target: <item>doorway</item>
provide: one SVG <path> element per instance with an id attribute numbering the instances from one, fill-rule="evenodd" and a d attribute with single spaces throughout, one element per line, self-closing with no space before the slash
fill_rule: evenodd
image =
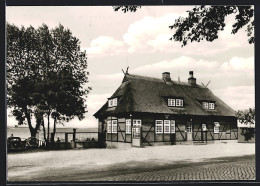
<path id="1" fill-rule="evenodd" d="M 186 130 L 187 132 L 187 141 L 192 141 L 193 140 L 192 137 L 192 126 L 191 122 L 187 122 Z"/>

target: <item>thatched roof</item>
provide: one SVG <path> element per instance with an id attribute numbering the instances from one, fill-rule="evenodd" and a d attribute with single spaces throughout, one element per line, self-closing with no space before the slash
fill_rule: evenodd
<path id="1" fill-rule="evenodd" d="M 162 79 L 148 77 L 136 75 L 126 74 L 121 85 L 110 98 L 118 97 L 118 105 L 113 108 L 108 108 L 108 103 L 106 102 L 94 115 L 95 117 L 99 117 L 118 114 L 123 113 L 134 113 L 138 112 L 147 113 L 178 114 L 199 115 L 231 116 L 235 116 L 235 111 L 227 105 L 221 100 L 212 93 L 207 87 L 198 85 L 192 85 L 188 83 L 173 81 L 167 83 Z M 169 107 L 167 105 L 167 97 L 178 97 L 184 99 L 183 108 Z M 215 102 L 215 109 L 213 110 L 204 109 L 201 104 L 201 101 L 211 101 Z"/>

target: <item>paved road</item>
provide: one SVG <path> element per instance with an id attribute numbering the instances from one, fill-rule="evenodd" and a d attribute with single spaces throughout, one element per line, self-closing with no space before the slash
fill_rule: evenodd
<path id="1" fill-rule="evenodd" d="M 190 163 L 192 164 L 183 163 L 170 167 L 165 168 L 167 169 L 152 171 L 154 170 L 144 172 L 134 173 L 123 175 L 123 172 L 115 172 L 116 175 L 112 175 L 105 177 L 100 176 L 100 178 L 88 179 L 94 181 L 165 181 L 188 180 L 255 180 L 255 156 L 245 156 L 241 157 L 218 159 L 214 159 L 208 162 L 201 163 Z"/>
<path id="2" fill-rule="evenodd" d="M 206 161 L 194 162 L 183 161 L 181 162 L 175 162 L 167 164 L 162 164 L 151 161 L 147 162 L 136 162 L 120 163 L 97 170 L 88 171 L 84 169 L 84 165 L 76 168 L 62 168 L 58 171 L 55 169 L 42 170 L 42 174 L 29 174 L 26 176 L 15 176 L 9 177 L 9 181 L 74 181 L 126 181 L 130 182 L 135 181 L 169 181 L 192 180 L 255 180 L 255 155 L 245 155 L 247 156 L 235 157 L 226 157 L 211 159 L 207 159 Z"/>

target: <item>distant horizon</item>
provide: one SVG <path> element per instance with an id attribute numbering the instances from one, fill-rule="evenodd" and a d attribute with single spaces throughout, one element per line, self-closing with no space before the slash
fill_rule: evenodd
<path id="1" fill-rule="evenodd" d="M 56 126 L 56 130 L 58 128 L 64 128 L 62 129 L 69 128 L 82 128 L 80 129 L 87 128 L 99 128 L 97 127 L 74 127 L 76 126 L 72 127 L 64 126 L 65 127 Z M 7 125 L 7 128 L 28 128 L 28 125 L 20 125 L 17 127 L 16 127 L 12 125 Z M 52 128 L 53 128 L 53 126 L 49 127 Z M 47 129 L 47 127 L 44 128 Z"/>

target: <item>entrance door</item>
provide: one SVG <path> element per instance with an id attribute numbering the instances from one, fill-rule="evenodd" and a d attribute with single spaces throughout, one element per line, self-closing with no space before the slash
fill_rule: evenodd
<path id="1" fill-rule="evenodd" d="M 186 132 L 187 130 L 187 141 L 192 141 L 193 140 L 192 137 L 192 124 L 191 123 L 187 123 Z"/>
<path id="2" fill-rule="evenodd" d="M 143 146 L 142 145 L 141 140 L 141 133 L 142 131 L 140 126 L 133 126 L 132 129 L 132 146 L 139 147 Z"/>

